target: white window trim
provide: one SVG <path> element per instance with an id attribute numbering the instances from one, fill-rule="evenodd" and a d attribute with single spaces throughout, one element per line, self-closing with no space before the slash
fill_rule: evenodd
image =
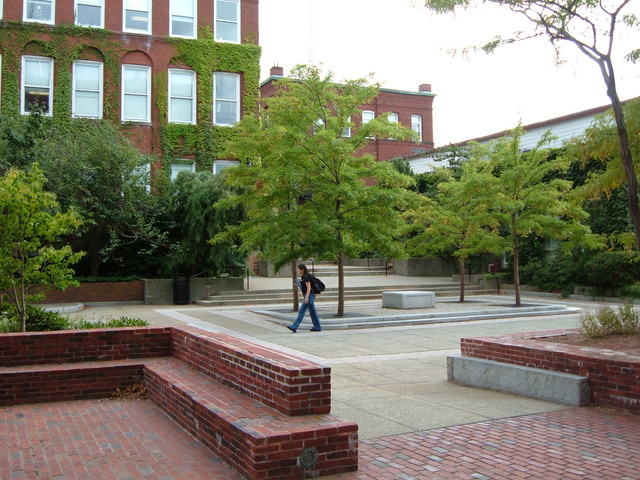
<path id="1" fill-rule="evenodd" d="M 151 67 L 131 64 L 123 64 L 121 74 L 122 81 L 121 92 L 121 121 L 125 122 L 144 123 L 151 123 Z M 125 118 L 125 110 L 124 106 L 125 102 L 125 69 L 135 69 L 147 71 L 147 92 L 146 96 L 147 118 L 145 119 L 135 119 Z"/>
<path id="2" fill-rule="evenodd" d="M 388 121 L 391 123 L 398 123 L 399 121 L 399 117 L 398 113 L 394 112 L 390 112 L 388 115 Z"/>
<path id="3" fill-rule="evenodd" d="M 363 125 L 370 122 L 371 120 L 375 119 L 375 112 L 374 112 L 370 110 L 363 110 L 362 113 L 362 123 Z M 370 114 L 371 116 L 371 118 L 370 118 L 365 121 L 365 114 Z"/>
<path id="4" fill-rule="evenodd" d="M 100 62 L 84 60 L 78 60 L 73 63 L 72 96 L 72 117 L 77 118 L 102 118 L 103 114 L 103 96 L 104 92 L 103 69 L 103 64 Z M 97 116 L 88 116 L 75 114 L 76 94 L 76 78 L 75 71 L 76 65 L 83 65 L 99 66 L 100 75 L 99 90 L 98 92 L 99 96 L 99 111 Z"/>
<path id="5" fill-rule="evenodd" d="M 342 133 L 342 137 L 345 138 L 350 138 L 351 136 L 351 128 L 350 121 L 351 123 L 351 118 L 350 116 L 346 118 L 347 125 L 343 128 Z"/>
<path id="6" fill-rule="evenodd" d="M 193 70 L 179 69 L 169 69 L 169 74 L 168 81 L 169 79 L 168 90 L 169 101 L 168 108 L 168 123 L 191 124 L 196 124 L 196 108 L 197 104 L 196 99 L 196 74 Z M 172 84 L 171 77 L 174 73 L 177 74 L 190 74 L 193 80 L 192 85 L 191 102 L 192 100 L 192 115 L 190 121 L 186 122 L 180 121 L 176 121 L 171 119 L 171 100 L 173 97 L 171 89 Z"/>
<path id="7" fill-rule="evenodd" d="M 0 0 L 0 19 L 4 18 L 3 17 L 3 6 L 4 0 Z"/>
<path id="8" fill-rule="evenodd" d="M 183 171 L 187 171 L 195 174 L 196 168 L 195 161 L 187 159 L 179 159 L 171 164 L 171 168 L 170 177 L 171 181 L 175 181 L 179 173 Z M 185 167 L 189 168 L 182 168 L 174 171 L 174 166 L 179 165 Z"/>
<path id="9" fill-rule="evenodd" d="M 26 22 L 38 23 L 47 24 L 55 24 L 55 0 L 51 0 L 51 20 L 45 21 L 34 19 L 27 19 L 28 2 L 27 0 L 23 0 L 23 21 Z"/>
<path id="10" fill-rule="evenodd" d="M 48 84 L 49 91 L 49 100 L 48 104 L 49 108 L 47 112 L 44 113 L 45 116 L 52 116 L 53 108 L 53 82 L 54 64 L 53 59 L 49 57 L 29 56 L 23 56 L 21 63 L 21 82 L 20 86 L 21 90 L 21 103 L 20 107 L 22 115 L 29 115 L 31 112 L 25 110 L 25 72 L 26 70 L 25 65 L 28 60 L 45 60 L 50 64 L 49 85 Z"/>
<path id="11" fill-rule="evenodd" d="M 239 161 L 235 160 L 214 160 L 213 164 L 212 171 L 214 175 L 221 173 L 224 169 L 230 167 L 237 166 L 239 165 Z"/>
<path id="12" fill-rule="evenodd" d="M 146 0 L 147 4 L 148 20 L 148 26 L 147 30 L 144 30 L 126 27 L 126 9 L 127 4 L 126 0 L 123 0 L 122 5 L 123 10 L 122 11 L 123 32 L 138 33 L 152 35 L 152 18 L 153 20 L 152 11 L 152 0 Z"/>
<path id="13" fill-rule="evenodd" d="M 236 40 L 226 40 L 218 38 L 216 30 L 218 19 L 217 13 L 218 9 L 218 1 L 220 0 L 215 0 L 214 5 L 214 31 L 215 41 L 229 43 L 241 43 L 241 0 L 225 0 L 228 1 L 232 1 L 236 3 L 237 18 L 238 18 L 236 25 L 237 25 L 237 31 Z"/>
<path id="14" fill-rule="evenodd" d="M 423 137 L 422 132 L 423 128 L 422 121 L 422 116 L 417 114 L 412 114 L 411 117 L 411 130 L 419 134 L 419 141 L 422 141 Z M 414 119 L 418 119 L 418 124 L 419 130 L 415 129 L 414 126 Z"/>
<path id="15" fill-rule="evenodd" d="M 191 36 L 180 35 L 172 33 L 173 23 L 173 17 L 172 8 L 174 4 L 175 0 L 170 0 L 169 28 L 170 31 L 169 35 L 174 37 L 183 38 L 197 38 L 197 32 L 198 28 L 197 23 L 198 13 L 197 15 L 197 10 L 198 0 L 190 0 L 193 5 L 193 35 Z"/>
<path id="16" fill-rule="evenodd" d="M 74 12 L 75 24 L 81 26 L 97 28 L 104 28 L 105 22 L 104 24 L 105 16 L 105 0 L 97 0 L 100 4 L 100 25 L 87 25 L 78 23 L 77 18 L 78 3 L 87 3 L 80 0 L 74 0 Z"/>
<path id="17" fill-rule="evenodd" d="M 240 75 L 238 74 L 226 72 L 214 72 L 213 79 L 213 116 L 212 121 L 214 125 L 225 126 L 232 126 L 240 120 L 241 115 L 240 111 L 241 107 L 240 82 L 241 84 Z M 228 124 L 224 123 L 216 123 L 216 104 L 218 100 L 215 85 L 216 80 L 216 76 L 231 76 L 236 78 L 236 100 L 235 100 L 237 108 L 236 109 L 236 117 L 233 123 Z M 222 101 L 227 101 L 229 100 L 222 99 Z"/>

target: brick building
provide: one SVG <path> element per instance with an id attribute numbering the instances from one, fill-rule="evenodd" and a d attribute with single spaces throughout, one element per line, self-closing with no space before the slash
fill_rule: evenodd
<path id="1" fill-rule="evenodd" d="M 362 114 L 361 118 L 352 119 L 355 128 L 379 115 L 388 114 L 390 118 L 410 128 L 418 133 L 420 140 L 418 144 L 412 141 L 399 141 L 388 139 L 372 139 L 367 146 L 363 149 L 363 153 L 374 154 L 378 160 L 384 161 L 432 150 L 434 146 L 433 130 L 432 106 L 435 95 L 431 91 L 431 84 L 421 84 L 416 92 L 403 91 L 381 88 L 378 96 L 373 101 L 361 106 Z M 283 78 L 283 67 L 275 66 L 270 69 L 270 76 L 260 84 L 261 98 L 267 98 L 273 95 L 277 88 L 277 80 Z"/>
<path id="2" fill-rule="evenodd" d="M 258 0 L 22 0 L 0 0 L 1 109 L 4 115 L 27 115 L 36 107 L 55 120 L 79 117 L 102 118 L 120 123 L 143 153 L 152 155 L 155 167 L 162 166 L 174 174 L 180 170 L 215 169 L 225 165 L 224 159 L 217 158 L 216 152 L 232 131 L 231 126 L 246 114 L 253 115 L 257 107 L 259 89 Z"/>

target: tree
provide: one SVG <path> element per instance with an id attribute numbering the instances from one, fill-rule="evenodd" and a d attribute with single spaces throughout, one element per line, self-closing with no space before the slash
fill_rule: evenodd
<path id="1" fill-rule="evenodd" d="M 573 44 L 579 51 L 598 65 L 604 81 L 614 114 L 620 159 L 625 174 L 629 210 L 634 227 L 636 248 L 640 248 L 640 210 L 636 171 L 630 147 L 628 130 L 621 102 L 617 91 L 613 55 L 618 29 L 627 27 L 632 35 L 640 29 L 640 20 L 631 10 L 634 4 L 629 0 L 487 0 L 524 16 L 535 26 L 535 30 L 530 36 L 518 32 L 511 38 L 498 37 L 483 47 L 485 51 L 490 52 L 501 45 L 538 36 L 547 36 L 559 55 L 561 43 L 566 42 Z M 440 13 L 453 11 L 458 7 L 467 7 L 471 0 L 425 0 L 426 6 Z M 635 49 L 626 55 L 628 61 L 637 61 L 640 57 L 640 49 Z"/>
<path id="2" fill-rule="evenodd" d="M 405 229 L 402 213 L 410 204 L 414 195 L 405 188 L 412 182 L 410 177 L 401 174 L 388 162 L 378 162 L 370 155 L 359 155 L 359 150 L 374 136 L 403 139 L 412 137 L 410 130 L 390 122 L 384 114 L 350 132 L 355 117 L 361 114 L 360 106 L 376 97 L 379 85 L 368 85 L 366 78 L 336 84 L 331 73 L 324 77 L 316 66 L 298 66 L 292 70 L 291 78 L 280 80 L 277 95 L 267 99 L 262 120 L 246 119 L 240 122 L 238 139 L 229 148 L 227 156 L 243 160 L 242 165 L 227 172 L 229 183 L 245 190 L 231 201 L 245 206 L 246 220 L 217 237 L 217 241 L 228 241 L 237 236 L 241 237 L 244 249 L 259 251 L 265 259 L 275 261 L 276 269 L 297 259 L 310 257 L 337 262 L 339 290 L 338 315 L 344 315 L 344 257 L 356 258 L 361 252 L 375 250 L 388 258 L 403 255 L 400 239 Z"/>
<path id="3" fill-rule="evenodd" d="M 44 191 L 45 177 L 36 164 L 27 172 L 11 168 L 0 180 L 0 210 L 3 216 L 3 222 L 0 231 L 0 290 L 7 292 L 15 304 L 20 320 L 21 331 L 26 331 L 26 311 L 28 302 L 42 297 L 42 293 L 33 293 L 40 288 L 46 288 L 52 285 L 61 289 L 77 283 L 72 280 L 74 271 L 70 267 L 81 257 L 82 253 L 73 253 L 69 245 L 59 246 L 55 243 L 61 236 L 70 233 L 81 225 L 80 217 L 72 210 L 65 212 L 61 211 L 54 195 Z"/>
<path id="4" fill-rule="evenodd" d="M 504 250 L 513 253 L 513 275 L 515 287 L 515 305 L 521 305 L 519 267 L 520 239 L 532 235 L 562 241 L 563 247 L 567 252 L 577 245 L 597 246 L 597 240 L 592 237 L 588 228 L 581 221 L 586 218 L 586 214 L 582 208 L 567 196 L 573 184 L 569 181 L 552 177 L 551 173 L 565 171 L 570 163 L 565 157 L 551 155 L 552 151 L 546 148 L 553 139 L 548 131 L 532 150 L 523 153 L 520 146 L 523 130 L 520 125 L 507 136 L 493 142 L 487 147 L 478 146 L 476 151 L 471 154 L 474 159 L 491 158 L 496 178 L 492 209 L 505 233 L 497 243 L 504 245 Z"/>
<path id="5" fill-rule="evenodd" d="M 157 241 L 157 232 L 150 231 L 148 219 L 153 202 L 149 190 L 149 158 L 141 154 L 131 142 L 122 134 L 117 126 L 108 121 L 76 119 L 71 122 L 47 123 L 34 149 L 33 158 L 41 165 L 47 176 L 46 188 L 55 193 L 64 208 L 74 208 L 84 220 L 82 229 L 72 241 L 75 250 L 87 252 L 88 275 L 99 276 L 102 264 L 110 259 L 117 261 L 123 246 L 144 240 L 145 248 Z"/>
<path id="6" fill-rule="evenodd" d="M 566 146 L 566 156 L 589 172 L 583 184 L 574 189 L 573 193 L 579 200 L 589 200 L 588 210 L 600 211 L 601 214 L 592 220 L 599 223 L 597 230 L 611 235 L 612 243 L 630 246 L 634 245 L 633 226 L 630 222 L 628 209 L 621 211 L 621 204 L 618 199 L 627 195 L 625 175 L 617 142 L 616 127 L 612 112 L 609 111 L 599 117 L 581 136 L 571 139 Z M 623 108 L 630 134 L 630 148 L 636 167 L 640 159 L 640 99 L 635 99 L 626 103 Z"/>
<path id="7" fill-rule="evenodd" d="M 492 165 L 484 160 L 475 159 L 464 163 L 455 177 L 449 168 L 441 170 L 448 173 L 448 178 L 438 184 L 438 193 L 434 198 L 424 197 L 420 208 L 410 213 L 409 217 L 413 226 L 420 231 L 408 241 L 411 253 L 422 255 L 428 252 L 447 253 L 453 251 L 453 255 L 459 260 L 460 280 L 460 303 L 465 301 L 465 262 L 470 256 L 478 253 L 495 251 L 497 243 L 495 239 L 498 223 L 491 210 L 497 180 L 492 173 Z"/>
<path id="8" fill-rule="evenodd" d="M 172 192 L 164 193 L 173 199 L 170 216 L 176 219 L 174 235 L 177 240 L 174 248 L 167 253 L 165 268 L 171 275 L 180 274 L 192 276 L 204 270 L 216 273 L 225 272 L 228 267 L 234 265 L 234 251 L 232 244 L 220 244 L 213 247 L 209 240 L 229 226 L 236 224 L 243 218 L 243 211 L 240 207 L 226 209 L 214 206 L 217 202 L 232 195 L 232 191 L 224 181 L 224 173 L 215 175 L 211 172 L 201 172 L 195 173 L 181 172 L 174 182 Z"/>

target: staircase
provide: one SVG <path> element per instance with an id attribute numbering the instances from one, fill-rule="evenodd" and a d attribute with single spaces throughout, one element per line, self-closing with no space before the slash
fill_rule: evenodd
<path id="1" fill-rule="evenodd" d="M 278 304 L 292 302 L 292 289 L 282 289 L 251 291 L 231 291 L 208 296 L 193 303 L 205 306 L 229 306 Z M 381 300 L 383 291 L 401 291 L 405 290 L 418 291 L 430 291 L 435 292 L 436 296 L 459 296 L 459 286 L 451 283 L 441 283 L 443 284 L 419 285 L 389 285 L 382 287 L 367 286 L 345 287 L 345 301 L 360 300 Z M 327 288 L 323 293 L 316 296 L 316 303 L 331 302 L 338 302 L 338 288 Z M 496 292 L 484 290 L 475 285 L 465 285 L 465 293 L 469 295 L 490 294 Z"/>

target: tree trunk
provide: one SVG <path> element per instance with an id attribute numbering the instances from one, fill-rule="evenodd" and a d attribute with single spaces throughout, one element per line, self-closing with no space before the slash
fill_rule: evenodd
<path id="1" fill-rule="evenodd" d="M 297 312 L 299 308 L 299 300 L 298 293 L 299 289 L 298 289 L 296 281 L 297 277 L 297 266 L 295 260 L 291 262 L 292 286 L 293 284 L 293 312 Z"/>
<path id="2" fill-rule="evenodd" d="M 513 238 L 514 257 L 513 258 L 513 271 L 515 294 L 515 305 L 520 307 L 521 303 L 519 272 L 519 241 L 517 231 L 516 220 L 515 215 L 512 215 L 512 226 L 511 231 Z"/>
<path id="3" fill-rule="evenodd" d="M 338 258 L 338 305 L 337 316 L 341 317 L 344 316 L 345 311 L 344 308 L 345 299 L 344 294 L 344 254 L 341 252 Z"/>
<path id="4" fill-rule="evenodd" d="M 621 102 L 618 97 L 611 58 L 607 57 L 599 63 L 601 70 L 607 89 L 607 94 L 611 100 L 611 104 L 615 119 L 620 152 L 621 161 L 625 172 L 627 187 L 627 197 L 630 215 L 634 229 L 636 240 L 636 248 L 640 248 L 640 208 L 638 200 L 638 189 L 637 178 L 629 143 L 629 138 Z"/>
<path id="5" fill-rule="evenodd" d="M 460 295 L 459 299 L 460 303 L 464 303 L 465 293 L 465 278 L 464 280 L 465 272 L 465 262 L 463 257 L 460 257 L 459 261 L 460 277 Z"/>

